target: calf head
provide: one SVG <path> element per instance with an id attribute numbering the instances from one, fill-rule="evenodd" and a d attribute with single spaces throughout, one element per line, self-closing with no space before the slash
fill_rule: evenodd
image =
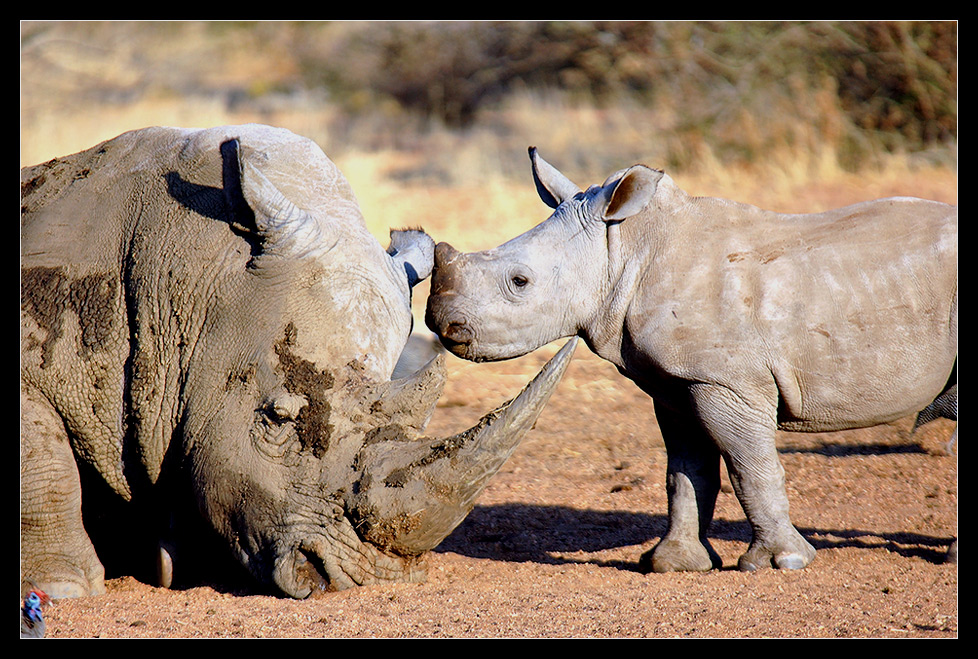
<path id="1" fill-rule="evenodd" d="M 643 211 L 654 197 L 662 173 L 639 164 L 611 175 L 602 186 L 592 186 L 584 192 L 530 148 L 533 177 L 541 199 L 555 211 L 549 218 L 532 229 L 498 247 L 480 252 L 462 254 L 445 242 L 437 244 L 425 322 L 453 354 L 476 362 L 518 357 L 560 337 L 576 335 L 601 312 L 602 304 L 613 286 L 616 263 L 614 226 Z"/>

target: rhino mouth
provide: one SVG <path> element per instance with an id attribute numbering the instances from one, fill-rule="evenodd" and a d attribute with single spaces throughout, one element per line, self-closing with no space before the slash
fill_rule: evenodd
<path id="1" fill-rule="evenodd" d="M 493 361 L 488 358 L 477 353 L 471 340 L 458 341 L 444 335 L 439 335 L 439 340 L 442 346 L 451 353 L 457 357 L 475 362 Z"/>
<path id="2" fill-rule="evenodd" d="M 439 335 L 440 339 L 444 345 L 449 346 L 465 347 L 472 343 L 474 335 L 468 324 L 463 321 L 451 321 Z"/>
<path id="3" fill-rule="evenodd" d="M 445 349 L 455 356 L 476 363 L 482 363 L 502 361 L 522 356 L 533 350 L 533 346 L 509 346 L 499 343 L 495 343 L 490 346 L 480 343 L 475 336 L 473 329 L 467 328 L 464 334 L 454 327 L 460 323 L 452 323 L 442 332 L 432 329 L 438 336 L 438 340 Z M 432 324 L 432 328 L 437 326 Z"/>
<path id="4" fill-rule="evenodd" d="M 304 542 L 301 546 L 292 553 L 290 571 L 292 575 L 292 584 L 284 587 L 283 590 L 293 597 L 306 597 L 315 593 L 328 591 L 330 583 L 324 561 Z"/>
<path id="5" fill-rule="evenodd" d="M 446 305 L 442 303 L 437 305 L 430 295 L 426 309 L 425 320 L 427 327 L 436 334 L 439 340 L 444 347 L 457 356 L 468 348 L 474 340 L 475 336 L 470 324 L 459 317 L 457 318 L 445 319 L 446 314 L 442 310 Z"/>
<path id="6" fill-rule="evenodd" d="M 427 565 L 422 556 L 399 556 L 386 552 L 360 539 L 347 518 L 341 518 L 334 523 L 314 531 L 277 557 L 272 570 L 272 582 L 288 597 L 303 599 L 325 593 L 378 583 L 395 581 L 408 582 L 423 582 L 427 575 Z"/>
<path id="7" fill-rule="evenodd" d="M 443 303 L 439 304 L 429 298 L 429 304 L 426 311 L 426 324 L 430 330 L 436 334 L 441 345 L 455 356 L 475 362 L 497 361 L 501 359 L 483 353 L 479 350 L 475 330 L 473 325 L 460 317 L 454 317 L 448 320 L 443 318 L 450 315 L 442 311 L 447 305 Z"/>

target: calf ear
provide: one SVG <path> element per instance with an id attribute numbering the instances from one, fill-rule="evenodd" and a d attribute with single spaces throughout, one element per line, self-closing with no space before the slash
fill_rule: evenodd
<path id="1" fill-rule="evenodd" d="M 391 240 L 387 252 L 399 267 L 403 268 L 407 276 L 409 287 L 412 287 L 429 276 L 433 270 L 435 244 L 432 239 L 421 229 L 409 229 L 407 230 L 391 230 L 390 235 Z"/>
<path id="2" fill-rule="evenodd" d="M 609 178 L 601 188 L 592 203 L 595 216 L 608 220 L 622 220 L 641 212 L 649 203 L 655 194 L 662 172 L 642 165 L 635 165 Z"/>
<path id="3" fill-rule="evenodd" d="M 548 163 L 538 155 L 536 147 L 531 146 L 528 151 L 531 160 L 534 183 L 541 198 L 550 208 L 555 208 L 565 200 L 574 196 L 580 192 L 579 187 L 572 182 L 554 167 Z"/>

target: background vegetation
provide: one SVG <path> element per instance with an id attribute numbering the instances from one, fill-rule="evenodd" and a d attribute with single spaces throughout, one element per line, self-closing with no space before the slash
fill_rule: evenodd
<path id="1" fill-rule="evenodd" d="M 21 25 L 21 165 L 83 149 L 128 129 L 157 124 L 200 126 L 255 121 L 280 125 L 316 140 L 351 180 L 378 235 L 399 224 L 431 225 L 481 245 L 520 228 L 498 220 L 515 216 L 528 223 L 542 219 L 528 176 L 527 145 L 537 145 L 543 155 L 584 187 L 635 161 L 664 168 L 693 194 L 714 194 L 787 210 L 814 210 L 811 191 L 829 184 L 855 186 L 863 199 L 883 191 L 874 181 L 913 178 L 896 192 L 956 200 L 957 94 L 957 24 L 953 22 L 338 22 L 26 22 Z M 935 193 L 925 181 L 942 180 Z"/>
<path id="2" fill-rule="evenodd" d="M 146 23 L 24 23 L 21 54 L 27 64 L 38 64 L 57 51 L 74 61 L 48 61 L 64 75 L 83 74 L 75 84 L 83 102 L 126 102 L 169 93 L 204 99 L 222 98 L 229 107 L 297 101 L 309 91 L 334 104 L 349 118 L 399 115 L 398 129 L 439 126 L 465 130 L 485 124 L 499 132 L 503 127 L 495 114 L 530 97 L 557 97 L 561 104 L 627 111 L 645 116 L 644 127 L 672 134 L 662 152 L 670 167 L 695 165 L 697 150 L 681 144 L 690 140 L 711 150 L 722 162 L 753 161 L 773 148 L 831 148 L 845 167 L 859 167 L 878 152 L 918 152 L 948 145 L 956 138 L 957 30 L 954 22 L 884 22 L 808 23 L 758 22 L 578 22 Z M 113 59 L 98 70 L 84 70 L 84 60 Z"/>
<path id="3" fill-rule="evenodd" d="M 623 108 L 648 119 L 640 124 L 671 136 L 662 157 L 670 167 L 682 168 L 696 163 L 697 149 L 682 145 L 692 142 L 710 150 L 723 162 L 754 161 L 773 150 L 833 149 L 843 166 L 858 168 L 877 151 L 917 151 L 946 144 L 956 136 L 956 26 L 952 23 L 737 23 L 581 22 L 483 23 L 434 24 L 407 23 L 355 30 L 334 41 L 304 40 L 297 55 L 306 84 L 325 87 L 352 108 L 395 100 L 399 107 L 456 128 L 472 127 L 523 92 L 558 94 L 569 103 L 609 109 Z"/>

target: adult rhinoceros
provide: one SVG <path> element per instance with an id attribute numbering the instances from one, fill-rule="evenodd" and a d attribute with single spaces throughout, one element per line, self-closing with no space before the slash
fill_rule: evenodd
<path id="1" fill-rule="evenodd" d="M 388 252 L 367 231 L 351 189 L 336 167 L 313 142 L 281 129 L 251 125 L 203 130 L 152 128 L 130 132 L 80 153 L 22 170 L 21 574 L 55 598 L 104 592 L 104 570 L 85 527 L 101 520 L 89 501 L 83 526 L 82 496 L 115 503 L 156 530 L 161 583 L 170 584 L 174 564 L 203 550 L 199 519 L 254 576 L 293 597 L 385 580 L 422 581 L 426 572 L 425 552 L 436 546 L 468 513 L 476 496 L 533 423 L 574 349 L 568 345 L 514 401 L 485 417 L 472 429 L 442 440 L 421 436 L 445 381 L 442 356 L 410 378 L 389 380 L 411 328 L 410 285 L 430 272 L 433 241 L 421 231 L 395 232 Z M 134 528 L 110 519 L 115 553 L 139 552 Z"/>
<path id="2" fill-rule="evenodd" d="M 577 335 L 651 396 L 668 453 L 669 531 L 643 562 L 654 571 L 707 570 L 721 563 L 706 538 L 718 491 L 721 455 L 753 531 L 753 539 L 738 565 L 748 571 L 759 567 L 804 568 L 816 553 L 790 522 L 782 468 L 775 446 L 775 430 L 826 431 L 875 425 L 915 413 L 937 399 L 933 410 L 956 410 L 957 298 L 957 210 L 955 206 L 909 198 L 884 199 L 815 214 L 785 215 L 721 199 L 689 197 L 665 173 L 636 164 L 584 192 L 530 149 L 535 181 L 543 201 L 555 209 L 551 217 L 521 236 L 486 252 L 460 254 L 445 242 L 437 245 L 426 321 L 454 354 L 477 361 L 512 358 L 560 337 Z"/>

